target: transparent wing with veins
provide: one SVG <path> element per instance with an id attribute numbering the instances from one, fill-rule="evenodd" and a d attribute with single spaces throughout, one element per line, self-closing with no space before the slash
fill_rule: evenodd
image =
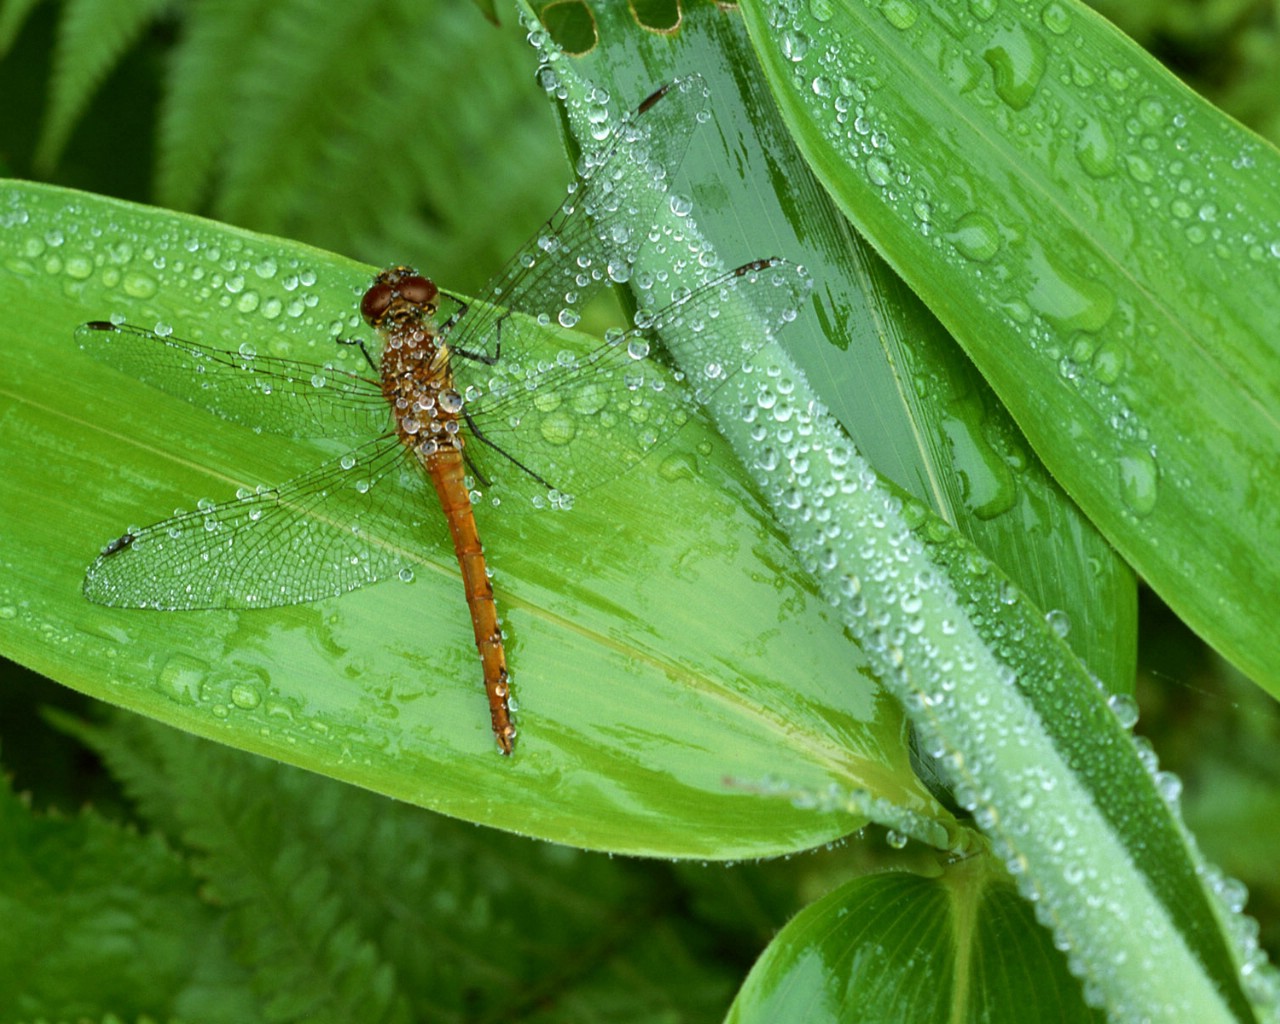
<path id="1" fill-rule="evenodd" d="M 482 479 L 481 489 L 503 501 L 516 496 L 515 508 L 541 507 L 549 489 L 568 496 L 583 493 L 624 474 L 677 431 L 717 388 L 744 366 L 766 341 L 795 317 L 812 284 L 806 272 L 797 266 L 777 259 L 752 262 L 724 274 L 654 314 L 641 317 L 645 327 L 619 334 L 579 357 L 567 353 L 534 368 L 504 358 L 491 370 L 487 386 L 466 393 L 464 408 L 469 428 L 467 455 Z M 691 372 L 684 378 L 653 358 L 662 335 L 677 339 L 682 362 Z M 527 322 L 511 329 L 532 330 Z"/>
<path id="2" fill-rule="evenodd" d="M 691 410 L 774 331 L 792 318 L 809 285 L 802 271 L 780 260 L 759 261 L 730 272 L 651 317 L 645 325 L 586 354 L 531 365 L 546 336 L 534 321 L 508 315 L 501 305 L 568 322 L 558 313 L 584 303 L 607 282 L 628 277 L 642 238 L 637 234 L 667 190 L 707 102 L 705 84 L 696 76 L 673 83 L 646 101 L 588 161 L 567 202 L 469 310 L 442 326 L 455 355 L 458 390 L 466 392 L 467 455 L 495 496 L 546 497 L 548 490 L 582 492 L 626 471 L 685 422 Z M 179 609 L 286 605 L 331 596 L 395 574 L 411 564 L 422 543 L 424 524 L 439 522 L 432 487 L 389 429 L 391 415 L 377 380 L 341 369 L 241 351 L 230 352 L 131 327 L 97 322 L 76 331 L 83 348 L 110 365 L 239 423 L 286 436 L 333 438 L 351 443 L 353 451 L 285 484 L 185 513 L 117 538 L 88 571 L 84 591 L 101 604 Z M 684 388 L 646 354 L 660 332 L 678 333 L 694 365 L 709 365 L 736 351 L 736 364 L 698 374 Z M 512 501 L 506 508 L 532 508 L 529 501 Z"/>
<path id="3" fill-rule="evenodd" d="M 581 157 L 577 178 L 562 206 L 487 285 L 468 312 L 454 323 L 445 322 L 448 342 L 454 349 L 492 359 L 501 343 L 503 359 L 517 339 L 506 333 L 506 310 L 515 310 L 570 328 L 577 322 L 578 313 L 604 285 L 628 281 L 638 253 L 644 243 L 658 202 L 670 198 L 672 184 L 694 131 L 707 115 L 710 94 L 702 77 L 694 75 L 674 80 L 652 95 L 618 125 L 604 146 Z"/>
<path id="4" fill-rule="evenodd" d="M 627 279 L 657 202 L 667 194 L 697 124 L 704 119 L 710 97 L 702 77 L 694 75 L 668 83 L 622 121 L 602 147 L 583 156 L 580 176 L 561 207 L 509 262 L 462 315 L 444 325 L 450 347 L 491 362 L 501 340 L 505 356 L 517 354 L 521 336 L 513 327 L 503 337 L 497 325 L 511 309 L 571 326 L 563 311 L 585 303 L 607 283 Z M 255 429 L 296 437 L 328 437 L 358 443 L 389 428 L 390 411 L 380 394 L 378 382 L 341 369 L 257 354 L 246 347 L 235 353 L 125 325 L 104 331 L 105 324 L 86 324 L 75 332 L 81 347 L 99 359 L 151 385 Z M 454 361 L 465 375 L 478 372 L 460 358 Z"/>
<path id="5" fill-rule="evenodd" d="M 507 501 L 504 507 L 517 511 L 546 505 L 549 489 L 568 495 L 593 488 L 626 472 L 666 439 L 777 330 L 793 319 L 811 284 L 803 270 L 782 260 L 763 260 L 732 270 L 646 319 L 646 326 L 617 336 L 585 354 L 533 368 L 504 360 L 495 366 L 487 390 L 468 397 L 464 408 L 469 429 L 465 451 L 495 497 L 533 499 Z M 433 490 L 419 466 L 393 433 L 374 439 L 280 486 L 259 488 L 231 501 L 207 505 L 118 537 L 90 567 L 84 585 L 86 595 L 99 604 L 172 610 L 284 606 L 336 595 L 394 575 L 411 566 L 429 525 L 440 523 Z M 127 348 L 149 343 L 163 365 L 198 360 L 209 386 L 244 411 L 243 396 L 275 396 L 286 411 L 273 422 L 281 427 L 310 424 L 319 405 L 330 404 L 347 415 L 343 430 L 361 416 L 387 418 L 386 404 L 374 384 L 343 372 L 311 390 L 295 384 L 326 368 L 270 359 L 246 363 L 232 354 L 130 329 L 122 337 Z M 700 369 L 683 382 L 650 357 L 650 348 L 665 331 L 679 338 L 685 362 Z M 110 338 L 123 328 L 86 327 L 92 342 Z"/>
<path id="6" fill-rule="evenodd" d="M 420 559 L 426 529 L 441 523 L 431 487 L 394 436 L 379 438 L 282 485 L 246 491 L 240 499 L 207 505 L 121 536 L 88 568 L 83 591 L 91 601 L 108 606 L 181 610 L 285 606 L 335 596 L 401 572 Z"/>
<path id="7" fill-rule="evenodd" d="M 330 366 L 257 354 L 247 345 L 235 353 L 128 325 L 96 321 L 79 326 L 74 333 L 81 348 L 99 360 L 165 392 L 181 397 L 226 419 L 260 430 L 288 437 L 330 438 L 356 445 L 389 430 L 392 414 L 376 380 Z"/>

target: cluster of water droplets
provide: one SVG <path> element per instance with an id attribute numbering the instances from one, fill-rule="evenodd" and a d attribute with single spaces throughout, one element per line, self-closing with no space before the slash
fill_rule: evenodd
<path id="1" fill-rule="evenodd" d="M 252 238 L 230 238 L 221 230 L 216 240 L 143 211 L 121 211 L 114 223 L 106 224 L 65 199 L 53 217 L 44 206 L 28 210 L 21 193 L 13 190 L 0 198 L 0 228 L 11 234 L 3 266 L 6 271 L 25 277 L 38 276 L 60 280 L 67 299 L 97 311 L 84 319 L 109 317 L 115 322 L 127 321 L 165 336 L 173 332 L 174 317 L 181 311 L 183 332 L 193 331 L 204 318 L 223 317 L 229 311 L 246 316 L 255 337 L 273 337 L 284 355 L 290 352 L 287 338 L 301 326 L 323 342 L 330 342 L 340 328 L 335 322 L 318 323 L 314 313 L 319 304 L 316 270 L 299 259 L 285 259 L 266 251 Z"/>
<path id="2" fill-rule="evenodd" d="M 1037 625 L 1015 589 L 971 552 L 967 558 L 942 525 L 931 530 L 919 510 L 889 494 L 793 371 L 778 363 L 728 389 L 739 393 L 739 442 L 796 549 L 885 681 L 904 703 L 920 731 L 922 748 L 951 782 L 956 799 L 993 839 L 993 847 L 1066 951 L 1073 970 L 1087 980 L 1091 1000 L 1117 1010 L 1119 1019 L 1140 1019 L 1153 1006 L 1162 1020 L 1200 1019 L 1194 997 L 1149 988 L 1133 1016 L 1126 1018 L 1120 993 L 1142 992 L 1145 978 L 1157 977 L 1186 953 L 1161 904 L 1133 891 L 1134 871 L 1125 851 L 1092 809 L 1091 796 L 1062 763 L 1064 752 L 1027 697 L 1026 687 L 1046 687 L 1053 681 L 1035 677 Z M 1209 890 L 1221 900 L 1224 918 L 1235 920 L 1254 996 L 1270 999 L 1275 980 L 1247 934 L 1251 923 L 1237 914 L 1243 896 L 1238 885 L 1226 882 Z M 1156 765 L 1148 747 L 1130 737 L 1157 792 L 1175 813 L 1179 781 Z M 1112 708 L 1113 726 L 1084 730 L 1107 745 L 1134 723 L 1132 702 L 1115 697 L 1105 705 L 1095 697 L 1092 705 Z M 1062 641 L 1071 623 L 1056 610 L 1041 620 L 1037 631 L 1050 643 Z M 967 584 L 986 575 L 988 585 L 962 607 L 950 587 L 958 572 Z M 839 794 L 800 794 L 796 798 L 827 808 Z M 1056 710 L 1064 716 L 1080 715 L 1079 693 Z M 894 826 L 904 835 L 923 835 L 908 821 Z"/>
<path id="3" fill-rule="evenodd" d="M 888 842 L 899 850 L 912 838 L 941 850 L 946 850 L 958 858 L 974 853 L 981 845 L 980 837 L 967 828 L 949 828 L 936 819 L 904 808 L 863 788 L 849 788 L 833 782 L 819 790 L 799 786 L 788 780 L 772 776 L 766 776 L 757 780 L 748 781 L 733 779 L 727 781 L 733 788 L 751 791 L 765 797 L 787 800 L 793 807 L 825 814 L 837 812 L 859 816 L 889 827 Z"/>
<path id="4" fill-rule="evenodd" d="M 1221 1008 L 1213 991 L 1168 992 L 1156 981 L 1188 956 L 1164 909 L 1138 882 L 1128 855 L 1083 789 L 1027 695 L 1042 682 L 1025 659 L 1029 637 L 1060 644 L 1071 626 L 1061 611 L 1033 624 L 1015 588 L 992 572 L 987 596 L 961 606 L 951 582 L 990 573 L 980 555 L 947 564 L 939 555 L 951 532 L 890 493 L 833 422 L 786 357 L 770 345 L 725 388 L 706 392 L 719 426 L 751 468 L 800 557 L 864 649 L 878 674 L 904 703 L 920 730 L 923 750 L 952 782 L 957 799 L 994 839 L 996 850 L 1088 984 L 1091 1001 L 1108 1006 L 1118 1019 L 1211 1019 Z M 880 118 L 873 97 L 886 79 L 874 56 L 821 30 L 836 8 L 824 0 L 775 6 L 773 27 L 802 84 L 827 103 L 832 133 L 861 159 L 873 188 L 949 258 L 966 262 L 998 283 L 1011 235 L 976 204 L 963 212 L 938 202 Z M 1096 279 L 1041 253 L 1041 290 L 1006 295 L 1003 313 L 1031 343 L 1058 361 L 1053 345 L 1070 336 L 1074 358 L 1090 364 L 1099 385 L 1115 385 L 1128 365 L 1122 346 L 1092 341 L 1131 316 Z M 1030 104 L 1044 68 L 1034 58 L 1035 34 L 1002 26 L 981 70 L 995 80 L 998 99 L 1011 113 Z M 1149 513 L 1155 502 L 1155 452 L 1116 388 L 1112 426 L 1125 443 L 1116 473 L 1135 514 Z M 1094 124 L 1080 127 L 1080 160 L 1098 171 L 1108 165 L 1107 140 Z M 895 29 L 910 31 L 921 12 L 906 0 L 890 0 L 878 10 Z M 1133 708 L 1125 699 L 1093 700 L 1118 734 L 1133 725 Z M 1177 779 L 1143 760 L 1156 791 L 1176 809 Z M 1058 36 L 1070 28 L 1070 11 L 1053 2 L 1043 9 L 1043 29 Z M 1213 891 L 1239 922 L 1240 889 L 1228 883 Z M 993 18 L 996 0 L 974 0 L 969 13 L 979 21 Z M 843 794 L 795 794 L 817 807 L 832 806 Z M 1245 955 L 1249 973 L 1258 973 L 1256 958 Z M 1270 982 L 1250 990 L 1265 996 Z"/>
<path id="5" fill-rule="evenodd" d="M 902 0 L 881 3 L 873 17 L 891 32 L 882 48 L 851 29 L 830 0 L 792 0 L 771 7 L 772 27 L 793 70 L 794 85 L 830 145 L 863 174 L 869 197 L 915 231 L 937 256 L 975 284 L 970 301 L 982 302 L 1086 400 L 1081 409 L 1099 410 L 1108 433 L 1087 456 L 1107 467 L 1123 506 L 1139 517 L 1154 511 L 1162 477 L 1160 451 L 1125 387 L 1125 378 L 1149 364 L 1170 326 L 1136 309 L 1108 283 L 1122 275 L 1116 266 L 1040 246 L 1035 239 L 1046 196 L 1021 193 L 1016 179 L 999 188 L 1000 205 L 984 202 L 994 187 L 956 160 L 940 161 L 886 114 L 902 102 L 880 96 L 905 88 L 889 54 L 903 43 L 933 65 L 942 87 L 963 95 L 956 105 L 982 108 L 980 130 L 1015 156 L 1052 169 L 1085 236 L 1098 237 L 1151 280 L 1180 282 L 1179 292 L 1204 295 L 1218 262 L 1241 264 L 1265 286 L 1265 276 L 1280 273 L 1280 223 L 1258 223 L 1227 183 L 1256 165 L 1260 147 L 1246 142 L 1230 164 L 1205 153 L 1211 149 L 1173 88 L 1160 89 L 1117 48 L 1112 54 L 1072 44 L 1079 17 L 1056 0 L 1040 5 L 981 0 L 939 8 Z M 1204 262 L 1193 267 L 1183 261 L 1179 238 L 1205 248 Z M 1062 431 L 1089 437 L 1085 423 L 1063 423 Z M 1204 309 L 1206 329 L 1228 309 Z"/>

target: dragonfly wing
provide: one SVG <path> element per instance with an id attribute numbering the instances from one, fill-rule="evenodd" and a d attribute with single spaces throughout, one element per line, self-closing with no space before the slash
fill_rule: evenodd
<path id="1" fill-rule="evenodd" d="M 653 222 L 652 212 L 661 199 L 667 196 L 696 126 L 703 120 L 710 96 L 703 78 L 693 75 L 672 81 L 624 119 L 601 147 L 581 158 L 578 176 L 562 206 L 489 284 L 455 327 L 447 323 L 449 344 L 457 350 L 485 356 L 495 355 L 497 321 L 511 308 L 570 327 L 577 322 L 578 312 L 607 283 L 628 281 L 639 250 Z M 504 356 L 510 339 L 502 337 Z"/>
<path id="2" fill-rule="evenodd" d="M 89 600 L 106 606 L 171 610 L 272 607 L 290 605 L 334 596 L 393 575 L 411 564 L 436 499 L 421 472 L 411 465 L 404 447 L 393 437 L 383 437 L 277 487 L 260 488 L 234 500 L 197 509 L 128 533 L 110 544 L 87 571 L 83 591 Z"/>
<path id="3" fill-rule="evenodd" d="M 218 349 L 127 325 L 93 321 L 77 328 L 75 334 L 80 347 L 95 358 L 154 387 L 198 405 L 234 422 L 289 437 L 326 437 L 356 442 L 387 431 L 390 411 L 377 382 L 346 371 L 310 363 L 255 354 L 248 346 L 239 352 Z"/>
<path id="4" fill-rule="evenodd" d="M 574 496 L 622 475 L 671 437 L 724 382 L 744 367 L 773 334 L 795 318 L 813 283 L 804 269 L 782 260 L 762 260 L 731 270 L 653 314 L 640 314 L 645 326 L 620 335 L 582 356 L 563 356 L 549 366 L 533 368 L 505 367 L 491 378 L 489 390 L 466 400 L 473 439 L 466 450 L 480 474 L 490 481 L 493 497 L 534 497 L 534 505 L 545 504 L 549 488 Z M 671 336 L 690 375 L 683 378 L 653 358 L 659 334 Z"/>

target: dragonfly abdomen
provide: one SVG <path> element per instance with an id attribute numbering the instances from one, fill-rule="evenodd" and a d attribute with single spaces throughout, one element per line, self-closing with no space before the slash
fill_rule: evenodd
<path id="1" fill-rule="evenodd" d="M 465 593 L 473 625 L 476 645 L 481 659 L 494 735 L 502 753 L 507 756 L 512 752 L 516 733 L 509 706 L 510 684 L 494 597 L 465 479 L 465 468 L 460 447 L 447 446 L 429 455 L 418 455 L 431 478 L 447 521 L 463 580 Z"/>

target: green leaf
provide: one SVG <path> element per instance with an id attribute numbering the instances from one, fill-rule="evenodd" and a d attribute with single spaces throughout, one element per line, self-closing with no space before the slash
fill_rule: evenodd
<path id="1" fill-rule="evenodd" d="M 6 56 L 33 10 L 38 6 L 40 0 L 11 0 L 0 8 L 0 57 Z"/>
<path id="2" fill-rule="evenodd" d="M 850 227 L 845 217 L 821 189 L 796 148 L 784 141 L 786 130 L 753 62 L 740 18 L 727 16 L 713 4 L 685 5 L 678 33 L 640 32 L 629 6 L 603 5 L 591 9 L 600 45 L 571 65 L 575 73 L 623 94 L 622 105 L 637 101 L 659 83 L 696 69 L 710 86 L 717 130 L 696 137 L 677 187 L 693 196 L 696 224 L 729 267 L 762 256 L 780 255 L 804 264 L 817 282 L 814 304 L 781 337 L 782 344 L 844 429 L 879 472 L 953 524 L 1001 567 L 1041 609 L 1067 625 L 1069 645 L 1115 691 L 1131 691 L 1136 653 L 1136 597 L 1132 573 L 1036 458 L 992 391 L 928 309 Z"/>
<path id="3" fill-rule="evenodd" d="M 1137 570 L 1190 625 L 1273 693 L 1280 692 L 1280 642 L 1273 627 L 1280 595 L 1280 563 L 1264 555 L 1279 541 L 1280 363 L 1275 359 L 1274 312 L 1280 298 L 1280 199 L 1274 187 L 1280 154 L 1201 100 L 1094 14 L 1076 3 L 1013 7 L 994 18 L 995 5 L 865 4 L 852 1 L 798 7 L 794 16 L 743 5 L 772 87 L 805 155 L 834 199 L 964 346 L 1057 478 Z"/>
<path id="4" fill-rule="evenodd" d="M 524 240 L 531 226 L 519 218 L 559 199 L 566 170 L 546 101 L 528 86 L 534 60 L 518 23 L 495 28 L 471 5 L 403 0 L 338 5 L 308 0 L 268 4 L 239 1 L 194 5 L 184 11 L 184 33 L 174 48 L 158 132 L 156 204 L 194 211 L 209 209 L 223 220 L 378 261 L 430 252 L 434 264 L 455 267 L 454 287 L 477 287 Z"/>
<path id="5" fill-rule="evenodd" d="M 600 856 L 475 828 L 322 777 L 188 736 L 132 715 L 116 715 L 100 726 L 62 720 L 60 726 L 85 740 L 122 782 L 147 824 L 185 854 L 191 873 L 219 916 L 219 932 L 238 960 L 237 989 L 269 1020 L 369 1021 L 408 1012 L 412 1020 L 456 1019 L 565 1020 L 572 1006 L 580 1019 L 643 1019 L 679 1009 L 687 1020 L 718 1020 L 736 979 L 720 954 L 702 942 L 698 921 L 678 921 L 668 911 L 674 892 L 693 888 L 673 879 L 667 866 Z M 180 1005 L 198 1004 L 199 990 L 190 990 Z M 718 868 L 712 877 L 723 878 L 734 869 Z"/>
<path id="6" fill-rule="evenodd" d="M 883 484 L 839 430 L 780 344 L 769 344 L 753 359 L 754 375 L 735 378 L 710 404 L 719 426 L 749 467 L 793 545 L 867 653 L 877 675 L 908 707 L 928 755 L 993 842 L 1027 897 L 1040 900 L 1060 945 L 1070 950 L 1102 1001 L 1115 1012 L 1171 1021 L 1248 1019 L 1250 1011 L 1241 983 L 1256 955 L 1247 944 L 1231 945 L 1221 922 L 1229 910 L 1211 869 L 1202 862 L 1169 805 L 1169 780 L 1153 773 L 1152 761 L 1132 746 L 1086 670 L 1063 646 L 1055 616 L 1046 621 L 993 564 Z M 696 251 L 697 233 L 664 221 L 659 229 Z M 586 89 L 562 73 L 560 90 L 578 101 Z M 803 53 L 807 41 L 782 38 L 781 43 Z M 1252 997 L 1266 999 L 1268 981 L 1251 988 Z M 825 294 L 816 295 L 820 317 Z"/>
<path id="7" fill-rule="evenodd" d="M 1058 1024 L 1106 1020 L 1103 1012 L 1085 1007 L 1079 982 L 1070 976 L 1048 933 L 1037 925 L 1030 907 L 1009 884 L 971 864 L 938 879 L 903 873 L 873 875 L 855 880 L 806 908 L 786 926 L 752 969 L 727 1018 L 728 1024 L 803 1020 L 808 1024 L 847 1021 L 855 1009 L 858 1022 L 893 1024 L 907 1020 L 920 1024 L 973 1020 L 1054 1022 Z"/>
<path id="8" fill-rule="evenodd" d="M 705 424 L 692 423 L 659 459 L 563 516 L 479 514 L 509 644 L 522 740 L 511 762 L 494 754 L 466 608 L 443 525 L 423 541 L 414 584 L 383 584 L 317 604 L 251 612 L 156 613 L 93 607 L 80 596 L 82 573 L 100 547 L 130 523 L 153 521 L 202 497 L 230 497 L 239 485 L 282 482 L 334 454 L 315 443 L 258 435 L 115 373 L 74 350 L 70 333 L 80 321 L 123 315 L 138 325 L 164 323 L 195 339 L 321 361 L 340 358 L 332 339 L 355 329 L 355 303 L 372 270 L 322 252 L 188 217 L 41 186 L 7 183 L 0 194 L 0 289 L 6 308 L 0 427 L 8 464 L 0 489 L 8 579 L 0 604 L 6 654 L 75 688 L 183 728 L 472 820 L 584 846 L 638 852 L 737 858 L 812 846 L 856 828 L 860 818 L 844 809 L 817 814 L 746 792 L 776 771 L 812 790 L 864 791 L 920 813 L 933 806 L 907 768 L 898 715 L 859 670 L 859 658 L 742 484 L 741 471 Z"/>

